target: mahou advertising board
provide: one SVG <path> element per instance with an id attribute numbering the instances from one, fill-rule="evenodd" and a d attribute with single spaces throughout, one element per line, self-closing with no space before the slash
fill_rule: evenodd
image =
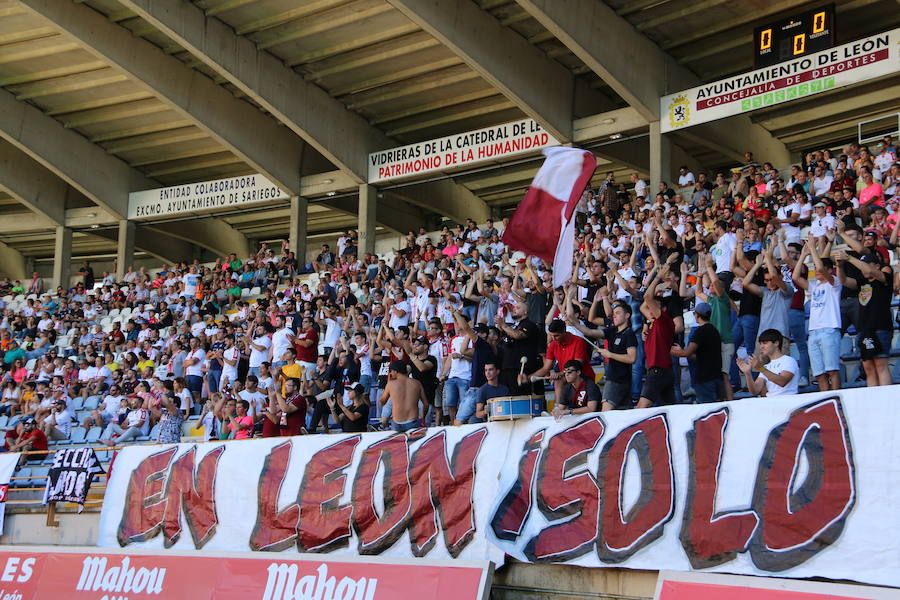
<path id="1" fill-rule="evenodd" d="M 525 562 L 656 570 L 699 571 L 800 578 L 821 577 L 900 587 L 900 478 L 896 470 L 900 408 L 897 386 L 822 394 L 628 411 L 416 431 L 407 436 L 386 433 L 331 435 L 193 445 L 137 446 L 123 450 L 113 467 L 101 515 L 99 546 L 156 550 L 255 551 L 316 553 L 328 556 L 485 560 L 500 564 L 505 553 Z"/>
<path id="2" fill-rule="evenodd" d="M 163 554 L 131 549 L 106 552 L 88 548 L 31 547 L 24 549 L 0 546 L 0 598 L 7 600 L 393 600 L 412 598 L 423 600 L 486 600 L 492 569 L 489 562 L 473 563 L 457 560 L 452 563 L 396 561 L 375 558 L 361 559 L 350 558 L 336 559 L 318 556 L 238 555 L 225 553 L 173 552 Z"/>

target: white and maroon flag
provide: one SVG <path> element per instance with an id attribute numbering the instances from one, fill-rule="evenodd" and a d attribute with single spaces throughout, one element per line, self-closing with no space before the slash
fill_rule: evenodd
<path id="1" fill-rule="evenodd" d="M 536 175 L 524 198 L 512 216 L 503 236 L 503 241 L 510 249 L 522 251 L 553 263 L 553 286 L 560 287 L 571 277 L 574 248 L 575 209 L 585 188 L 596 168 L 596 159 L 591 152 L 571 147 L 551 147 L 543 150 L 546 159 Z"/>

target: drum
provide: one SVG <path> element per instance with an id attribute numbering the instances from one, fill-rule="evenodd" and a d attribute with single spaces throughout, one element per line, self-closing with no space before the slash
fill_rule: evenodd
<path id="1" fill-rule="evenodd" d="M 523 419 L 539 416 L 546 410 L 546 403 L 544 397 L 540 396 L 526 396 L 515 396 L 499 397 L 491 399 L 487 402 L 488 421 L 499 421 Z"/>

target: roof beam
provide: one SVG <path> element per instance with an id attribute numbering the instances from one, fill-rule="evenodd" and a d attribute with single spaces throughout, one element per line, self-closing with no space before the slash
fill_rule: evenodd
<path id="1" fill-rule="evenodd" d="M 134 37 L 129 30 L 112 22 L 88 6 L 54 0 L 20 0 L 32 12 L 51 22 L 68 37 L 78 42 L 86 51 L 107 62 L 116 69 L 129 75 L 136 84 L 194 122 L 228 150 L 284 188 L 295 193 L 299 190 L 300 168 L 303 144 L 289 131 L 251 105 L 237 98 L 203 74 L 188 67 L 175 57 L 168 55 L 148 41 Z"/>
<path id="2" fill-rule="evenodd" d="M 12 94 L 0 89 L 0 136 L 72 186 L 91 200 L 121 219 L 127 214 L 128 192 L 157 187 L 156 183 L 72 130 L 65 127 L 33 106 L 16 100 Z"/>
<path id="3" fill-rule="evenodd" d="M 230 253 L 235 253 L 239 256 L 248 256 L 251 250 L 251 246 L 245 235 L 221 219 L 212 217 L 207 218 L 143 225 L 141 229 L 166 235 L 203 247 L 220 256 L 226 256 Z"/>
<path id="4" fill-rule="evenodd" d="M 448 217 L 459 223 L 464 223 L 466 219 L 472 219 L 480 223 L 490 217 L 490 210 L 486 203 L 465 187 L 457 184 L 451 179 L 442 179 L 436 181 L 417 184 L 395 188 L 391 191 L 397 196 L 412 204 Z"/>
<path id="5" fill-rule="evenodd" d="M 416 231 L 428 221 L 425 212 L 397 198 L 392 198 L 390 192 L 382 192 L 383 196 L 377 199 L 376 220 L 377 224 L 392 230 L 401 235 L 405 235 L 411 231 Z M 355 197 L 345 197 L 341 198 L 330 198 L 322 200 L 316 203 L 327 206 L 341 213 L 355 217 L 359 215 L 359 200 Z"/>
<path id="6" fill-rule="evenodd" d="M 168 235 L 158 230 L 150 231 L 138 225 L 135 230 L 135 248 L 149 254 L 163 262 L 172 263 L 187 261 L 193 257 L 194 246 L 188 242 Z M 118 228 L 112 229 L 89 230 L 84 233 L 101 238 L 108 241 L 118 242 Z"/>
<path id="7" fill-rule="evenodd" d="M 669 92 L 698 85 L 700 81 L 694 74 L 677 62 L 601 0 L 515 0 L 571 50 L 633 107 L 650 121 L 660 120 L 660 97 Z M 777 164 L 787 164 L 791 158 L 788 149 L 763 128 L 753 124 L 745 115 L 730 118 L 727 132 L 721 127 L 705 128 L 704 133 L 710 144 L 727 150 L 726 155 L 742 160 L 742 151 L 751 150 L 756 155 Z M 596 31 L 604 31 L 603 36 L 596 35 Z"/>
<path id="8" fill-rule="evenodd" d="M 573 74 L 561 64 L 548 57 L 544 52 L 510 29 L 470 0 L 387 0 L 395 7 L 423 29 L 439 40 L 470 67 L 562 142 L 570 142 L 573 136 L 573 115 L 575 87 Z"/>
<path id="9" fill-rule="evenodd" d="M 308 82 L 274 56 L 258 48 L 251 40 L 235 34 L 229 26 L 215 18 L 209 17 L 197 6 L 184 0 L 121 0 L 122 4 L 135 12 L 185 48 L 210 68 L 268 111 L 342 170 L 353 177 L 356 183 L 364 183 L 367 177 L 367 158 L 369 153 L 395 145 L 390 139 L 316 85 Z"/>
<path id="10" fill-rule="evenodd" d="M 55 225 L 64 224 L 66 198 L 69 191 L 69 186 L 48 169 L 5 140 L 0 139 L 0 188 L 34 212 L 48 219 Z"/>

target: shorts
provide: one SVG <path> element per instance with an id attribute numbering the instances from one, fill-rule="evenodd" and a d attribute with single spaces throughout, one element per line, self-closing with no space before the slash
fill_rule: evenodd
<path id="1" fill-rule="evenodd" d="M 650 401 L 654 406 L 671 405 L 675 403 L 674 386 L 674 374 L 671 368 L 667 369 L 663 369 L 659 367 L 651 367 L 647 372 L 641 392 L 641 397 Z"/>
<path id="2" fill-rule="evenodd" d="M 602 392 L 602 402 L 610 404 L 614 409 L 624 408 L 626 404 L 630 400 L 631 382 L 620 382 L 605 380 Z"/>
<path id="3" fill-rule="evenodd" d="M 724 382 L 722 378 L 719 378 L 700 383 L 693 383 L 693 388 L 695 392 L 696 402 L 701 404 L 721 401 L 723 396 L 724 388 Z"/>
<path id="4" fill-rule="evenodd" d="M 828 372 L 839 371 L 840 363 L 840 348 L 841 332 L 839 328 L 822 328 L 808 331 L 808 350 L 811 368 L 813 376 L 823 375 Z"/>
<path id="5" fill-rule="evenodd" d="M 443 406 L 456 408 L 459 405 L 469 387 L 469 380 L 455 377 L 446 380 L 444 384 L 444 391 Z"/>
<path id="6" fill-rule="evenodd" d="M 886 330 L 875 331 L 869 330 L 868 331 L 860 332 L 857 339 L 861 357 L 863 361 L 872 360 L 878 358 L 888 358 L 892 340 L 892 331 Z"/>
<path id="7" fill-rule="evenodd" d="M 404 432 L 419 428 L 421 427 L 420 423 L 418 419 L 414 419 L 409 421 L 401 423 L 396 422 L 392 422 L 391 427 L 393 431 L 398 432 Z"/>
<path id="8" fill-rule="evenodd" d="M 203 380 L 203 376 L 193 375 L 186 375 L 185 380 L 187 389 L 193 393 L 198 395 L 202 392 Z"/>
<path id="9" fill-rule="evenodd" d="M 727 375 L 730 374 L 730 369 L 735 351 L 735 345 L 732 343 L 721 343 L 722 350 L 721 351 L 722 373 Z"/>

